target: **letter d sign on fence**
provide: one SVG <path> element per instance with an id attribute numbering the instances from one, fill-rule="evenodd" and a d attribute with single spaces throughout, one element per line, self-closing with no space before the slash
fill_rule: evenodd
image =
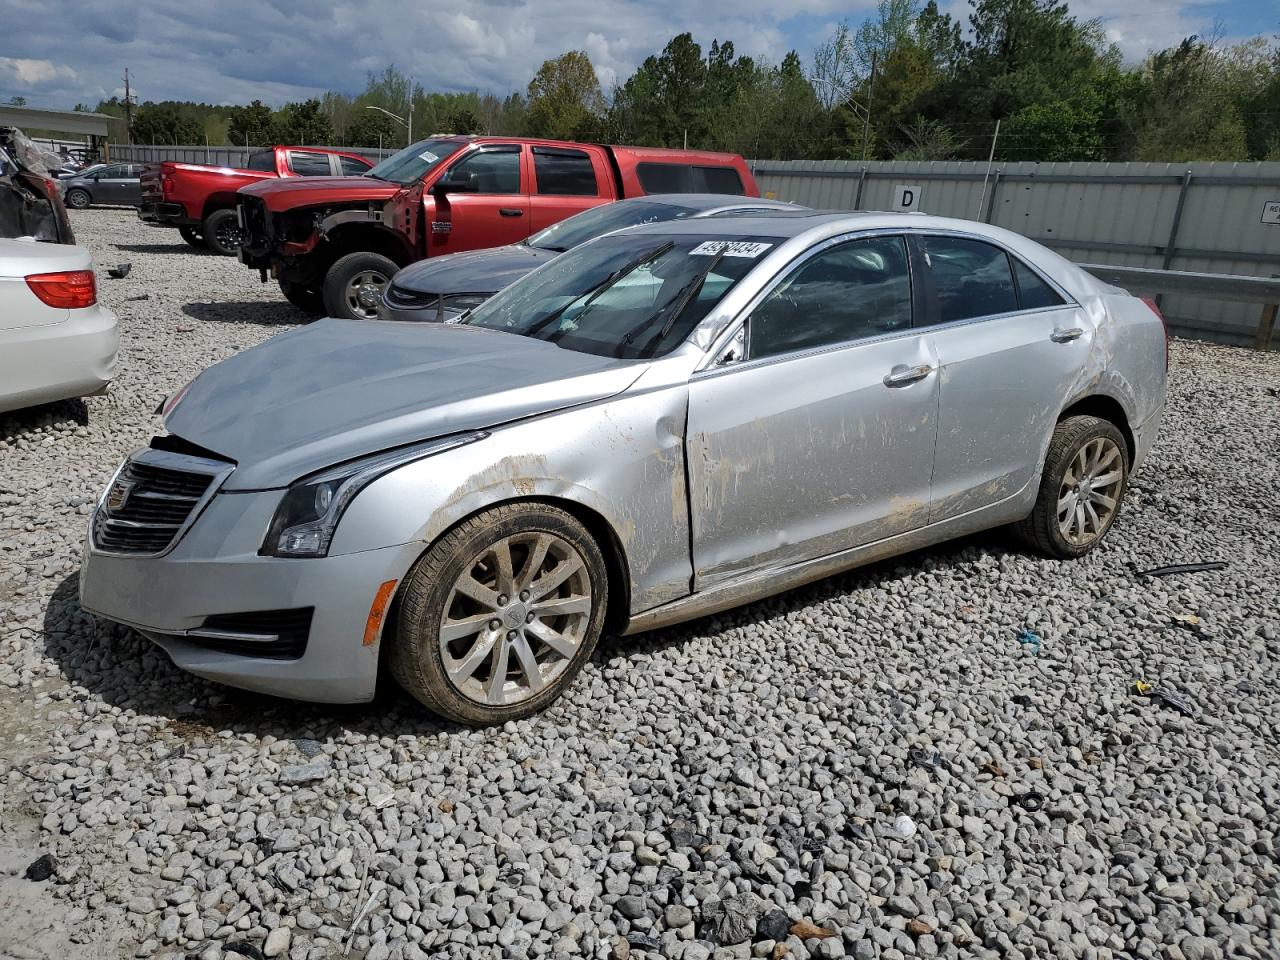
<path id="1" fill-rule="evenodd" d="M 895 185 L 894 192 L 893 210 L 903 212 L 909 212 L 918 210 L 921 193 L 921 187 L 917 185 Z"/>

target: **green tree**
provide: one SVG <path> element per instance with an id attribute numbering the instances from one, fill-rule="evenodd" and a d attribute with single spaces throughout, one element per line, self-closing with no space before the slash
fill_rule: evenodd
<path id="1" fill-rule="evenodd" d="M 263 146 L 272 145 L 277 139 L 273 113 L 270 107 L 264 104 L 261 100 L 255 99 L 249 105 L 232 107 L 229 113 L 228 137 L 233 144 L 244 146 Z"/>
<path id="2" fill-rule="evenodd" d="M 314 98 L 298 103 L 288 103 L 282 109 L 275 122 L 277 137 L 283 142 L 302 145 L 326 145 L 334 138 L 328 116 L 324 113 L 320 100 Z"/>
<path id="3" fill-rule="evenodd" d="M 133 117 L 132 138 L 135 143 L 146 144 L 186 145 L 203 143 L 204 134 L 203 126 L 193 118 L 184 115 L 175 107 L 168 104 L 142 104 Z"/>
<path id="4" fill-rule="evenodd" d="M 528 103 L 527 126 L 532 135 L 557 139 L 580 139 L 592 135 L 604 110 L 604 100 L 594 67 L 585 51 L 568 51 L 557 58 L 544 61 L 528 86 Z"/>

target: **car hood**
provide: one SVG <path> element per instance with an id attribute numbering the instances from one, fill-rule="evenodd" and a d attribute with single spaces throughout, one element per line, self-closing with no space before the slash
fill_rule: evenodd
<path id="1" fill-rule="evenodd" d="M 278 488 L 316 470 L 397 446 L 499 424 L 613 396 L 632 384 L 643 370 L 641 364 L 574 352 L 531 338 L 470 326 L 327 319 L 279 336 L 210 367 L 195 379 L 166 419 L 165 426 L 173 434 L 238 463 L 223 489 L 244 490 Z"/>
<path id="2" fill-rule="evenodd" d="M 397 273 L 392 282 L 396 287 L 424 294 L 494 293 L 558 255 L 553 251 L 517 244 L 487 249 L 451 254 L 414 263 Z"/>
<path id="3" fill-rule="evenodd" d="M 277 212 L 305 205 L 363 201 L 386 201 L 406 188 L 398 184 L 363 176 L 342 177 L 292 177 L 274 178 L 240 187 L 239 193 L 262 198 L 269 210 Z"/>

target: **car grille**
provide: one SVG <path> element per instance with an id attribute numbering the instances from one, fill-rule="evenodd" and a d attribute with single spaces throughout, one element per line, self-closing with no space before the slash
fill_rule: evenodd
<path id="1" fill-rule="evenodd" d="M 265 203 L 261 198 L 249 196 L 241 196 L 239 202 L 241 225 L 245 231 L 246 245 L 255 250 L 265 250 L 270 247 L 272 237 L 270 219 Z"/>
<path id="2" fill-rule="evenodd" d="M 141 555 L 158 555 L 173 545 L 220 483 L 234 466 L 230 463 L 158 450 L 146 450 L 132 456 L 120 469 L 101 500 L 93 519 L 93 540 L 96 548 L 108 552 Z"/>
<path id="3" fill-rule="evenodd" d="M 393 283 L 387 289 L 386 298 L 389 303 L 395 306 L 413 309 L 436 305 L 440 295 L 433 293 L 426 293 L 412 290 L 398 286 Z"/>

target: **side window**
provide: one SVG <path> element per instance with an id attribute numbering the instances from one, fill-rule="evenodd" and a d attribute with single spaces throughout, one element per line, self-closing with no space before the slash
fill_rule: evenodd
<path id="1" fill-rule="evenodd" d="M 637 176 L 642 187 L 648 194 L 671 193 L 686 193 L 693 192 L 692 179 L 692 167 L 681 164 L 642 162 L 637 165 Z"/>
<path id="2" fill-rule="evenodd" d="M 367 172 L 370 168 L 368 164 L 351 157 L 339 156 L 343 176 L 357 176 L 362 175 Z"/>
<path id="3" fill-rule="evenodd" d="M 258 151 L 249 155 L 245 168 L 251 170 L 261 172 L 270 172 L 274 173 L 276 169 L 276 163 L 274 151 Z"/>
<path id="4" fill-rule="evenodd" d="M 1046 283 L 1043 279 L 1024 263 L 1013 257 L 1014 273 L 1018 289 L 1019 303 L 1022 309 L 1044 309 L 1061 305 L 1066 301 Z"/>
<path id="5" fill-rule="evenodd" d="M 323 176 L 331 176 L 331 169 L 328 155 L 324 154 L 297 152 L 292 152 L 290 156 L 290 166 L 294 173 L 302 177 Z"/>
<path id="6" fill-rule="evenodd" d="M 1002 249 L 981 241 L 951 237 L 924 236 L 920 237 L 937 295 L 941 322 L 951 322 L 1010 312 L 1019 308 L 1008 256 Z"/>
<path id="7" fill-rule="evenodd" d="M 120 164 L 114 164 L 104 167 L 98 174 L 99 178 L 104 180 L 115 179 L 120 179 L 127 176 L 127 166 Z"/>
<path id="8" fill-rule="evenodd" d="M 722 167 L 702 166 L 694 168 L 697 174 L 700 174 L 705 192 L 735 195 L 743 195 L 745 191 L 738 171 L 731 167 Z"/>
<path id="9" fill-rule="evenodd" d="M 804 262 L 753 311 L 749 319 L 749 355 L 753 359 L 826 346 L 907 328 L 912 324 L 911 284 L 905 240 L 901 237 L 876 237 L 847 242 L 824 251 Z"/>
<path id="10" fill-rule="evenodd" d="M 472 176 L 476 185 L 476 192 L 483 194 L 520 194 L 520 153 L 516 150 L 490 150 L 471 154 L 460 161 L 451 168 L 450 178 Z"/>
<path id="11" fill-rule="evenodd" d="M 589 156 L 586 152 L 563 150 L 550 151 L 535 147 L 533 151 L 538 195 L 598 196 L 598 191 L 595 173 Z"/>

